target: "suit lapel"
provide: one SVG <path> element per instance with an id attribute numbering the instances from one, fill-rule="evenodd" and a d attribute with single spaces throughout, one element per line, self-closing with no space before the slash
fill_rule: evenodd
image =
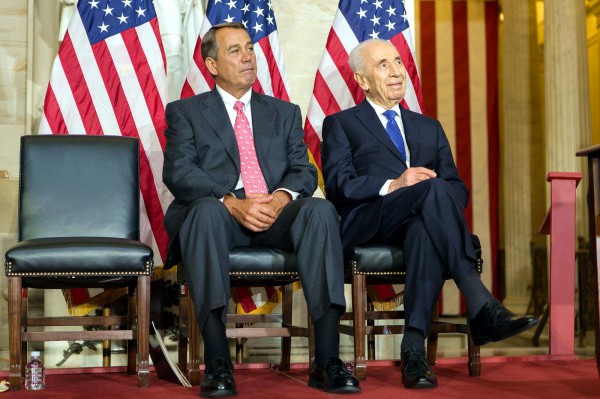
<path id="1" fill-rule="evenodd" d="M 362 103 L 357 106 L 356 111 L 356 115 L 357 117 L 371 134 L 383 144 L 396 157 L 404 162 L 398 150 L 381 123 L 379 117 L 373 108 L 366 99 Z"/>
<path id="2" fill-rule="evenodd" d="M 274 110 L 270 109 L 266 103 L 259 94 L 253 92 L 251 98 L 252 128 L 257 156 L 258 161 L 266 181 L 268 187 L 271 188 L 269 171 L 267 167 L 269 151 L 273 137 L 275 121 L 275 114 Z"/>
<path id="3" fill-rule="evenodd" d="M 240 171 L 239 152 L 232 125 L 231 124 L 223 100 L 215 89 L 213 89 L 204 101 L 204 107 L 201 107 L 200 111 L 210 126 L 222 142 L 225 149 L 237 168 L 238 174 Z"/>
<path id="4" fill-rule="evenodd" d="M 409 112 L 400 105 L 401 115 L 402 122 L 404 130 L 403 132 L 405 136 L 410 153 L 411 165 L 417 165 L 418 156 L 420 148 L 420 142 L 419 127 L 417 122 L 414 117 L 414 114 Z"/>

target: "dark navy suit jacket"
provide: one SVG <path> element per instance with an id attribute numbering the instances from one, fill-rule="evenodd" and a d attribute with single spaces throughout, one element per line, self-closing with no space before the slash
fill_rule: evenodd
<path id="1" fill-rule="evenodd" d="M 354 107 L 329 116 L 323 122 L 323 169 L 327 198 L 334 203 L 341 217 L 342 240 L 345 248 L 366 242 L 376 233 L 381 219 L 381 204 L 379 191 L 387 180 L 399 177 L 408 167 L 384 128 L 372 106 L 366 100 Z M 465 184 L 459 177 L 447 138 L 439 121 L 400 107 L 404 132 L 410 153 L 410 167 L 420 166 L 434 170 L 439 178 L 446 180 L 452 185 L 459 203 L 466 207 L 469 195 Z"/>

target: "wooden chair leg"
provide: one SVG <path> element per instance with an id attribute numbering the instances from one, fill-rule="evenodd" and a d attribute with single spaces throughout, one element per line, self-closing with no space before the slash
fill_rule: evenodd
<path id="1" fill-rule="evenodd" d="M 148 387 L 149 383 L 149 332 L 150 296 L 149 298 L 151 280 L 149 276 L 140 276 L 137 280 L 137 336 L 138 375 L 138 384 L 140 388 Z"/>
<path id="2" fill-rule="evenodd" d="M 437 361 L 438 338 L 439 336 L 438 332 L 433 329 L 432 328 L 427 340 L 427 360 L 430 366 L 435 366 Z M 439 301 L 436 303 L 432 317 L 432 324 L 439 319 Z"/>
<path id="3" fill-rule="evenodd" d="M 367 342 L 367 356 L 368 360 L 375 360 L 375 334 L 369 334 L 366 336 Z M 371 301 L 367 297 L 367 312 L 374 312 L 374 307 Z M 375 320 L 368 317 L 367 316 L 366 321 L 367 326 L 371 327 L 375 326 Z"/>
<path id="4" fill-rule="evenodd" d="M 235 338 L 235 362 L 239 364 L 243 363 L 243 359 L 244 345 L 245 338 L 243 337 L 237 337 L 239 338 Z M 235 327 L 236 329 L 240 329 L 244 328 L 244 323 L 235 323 Z"/>
<path id="5" fill-rule="evenodd" d="M 352 293 L 353 297 L 352 301 L 353 317 L 354 339 L 355 365 L 355 374 L 358 379 L 363 380 L 366 378 L 367 370 L 365 359 L 365 351 L 366 329 L 365 323 L 366 299 L 366 276 L 356 274 L 353 276 L 352 287 Z"/>
<path id="6" fill-rule="evenodd" d="M 23 294 L 21 277 L 8 277 L 8 320 L 9 342 L 9 362 L 10 360 L 9 372 L 10 390 L 20 390 L 22 371 L 22 344 L 21 340 L 22 322 L 22 313 L 23 303 L 27 298 Z"/>
<path id="7" fill-rule="evenodd" d="M 26 332 L 29 330 L 28 317 L 28 300 L 29 290 L 27 289 L 21 289 L 21 293 L 19 294 L 21 299 L 21 307 L 20 332 Z M 21 368 L 20 374 L 22 380 L 25 376 L 25 367 L 28 360 L 28 342 L 23 340 L 22 341 L 19 335 L 20 345 L 20 370 Z M 21 288 L 22 288 L 22 280 L 20 280 Z"/>
<path id="8" fill-rule="evenodd" d="M 188 304 L 188 328 L 189 350 L 189 361 L 188 366 L 189 374 L 188 379 L 192 385 L 200 385 L 200 374 L 199 341 L 199 332 L 193 302 L 188 294 L 187 298 Z"/>
<path id="9" fill-rule="evenodd" d="M 183 284 L 180 285 L 179 300 L 179 327 L 180 329 L 178 339 L 178 366 L 183 373 L 187 375 L 188 369 L 188 337 L 183 333 L 182 329 L 189 329 L 187 324 L 188 320 L 187 296 L 186 289 L 187 287 Z"/>
<path id="10" fill-rule="evenodd" d="M 287 327 L 293 325 L 293 288 L 292 284 L 287 284 L 282 287 L 283 291 L 282 306 L 282 324 Z M 281 337 L 281 346 L 282 350 L 279 370 L 286 372 L 290 370 L 291 354 L 291 337 Z"/>
<path id="11" fill-rule="evenodd" d="M 480 347 L 475 345 L 470 333 L 467 334 L 468 340 L 468 364 L 469 376 L 476 377 L 480 376 L 481 370 Z M 468 324 L 468 317 L 467 319 L 467 327 L 470 332 Z"/>
<path id="12" fill-rule="evenodd" d="M 139 319 L 137 319 L 137 314 L 139 311 L 136 298 L 137 292 L 137 287 L 135 293 L 131 292 L 128 293 L 128 328 L 136 330 Z M 128 340 L 126 344 L 127 346 L 127 371 L 128 375 L 132 375 L 136 373 L 137 359 L 137 347 L 139 343 L 137 339 L 132 340 Z M 138 282 L 139 285 L 139 279 Z M 109 360 L 110 363 L 110 357 Z"/>
<path id="13" fill-rule="evenodd" d="M 103 340 L 102 343 L 103 352 L 102 353 L 103 363 L 103 367 L 110 367 L 111 363 L 111 340 Z M 107 317 L 111 315 L 111 309 L 110 304 L 105 304 L 103 308 L 103 317 Z M 112 327 L 109 325 L 104 326 L 104 330 L 110 330 Z M 130 374 L 129 371 L 128 369 L 128 374 Z"/>

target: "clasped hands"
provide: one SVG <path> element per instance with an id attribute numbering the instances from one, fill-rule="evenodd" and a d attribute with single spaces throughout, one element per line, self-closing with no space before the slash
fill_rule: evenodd
<path id="1" fill-rule="evenodd" d="M 225 196 L 223 202 L 230 213 L 236 220 L 241 225 L 254 232 L 260 232 L 268 230 L 278 218 L 284 208 L 292 199 L 290 194 L 285 191 L 277 191 L 272 194 L 247 194 L 246 199 L 239 199 L 232 196 Z"/>
<path id="2" fill-rule="evenodd" d="M 435 171 L 422 167 L 411 167 L 406 170 L 403 174 L 394 180 L 393 180 L 388 189 L 388 193 L 395 191 L 400 188 L 411 186 L 417 183 L 431 178 L 435 178 L 437 175 Z"/>

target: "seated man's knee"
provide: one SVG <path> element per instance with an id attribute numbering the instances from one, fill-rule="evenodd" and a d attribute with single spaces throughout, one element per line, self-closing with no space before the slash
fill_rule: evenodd
<path id="1" fill-rule="evenodd" d="M 309 197 L 298 200 L 301 204 L 301 212 L 309 213 L 313 215 L 317 216 L 323 219 L 331 218 L 338 219 L 337 212 L 334 206 L 331 202 L 327 200 L 322 198 Z"/>
<path id="2" fill-rule="evenodd" d="M 420 184 L 424 183 L 428 188 L 429 194 L 440 195 L 450 195 L 453 193 L 453 189 L 451 185 L 446 180 L 438 178 L 432 178 L 434 179 L 429 179 L 422 182 Z"/>

